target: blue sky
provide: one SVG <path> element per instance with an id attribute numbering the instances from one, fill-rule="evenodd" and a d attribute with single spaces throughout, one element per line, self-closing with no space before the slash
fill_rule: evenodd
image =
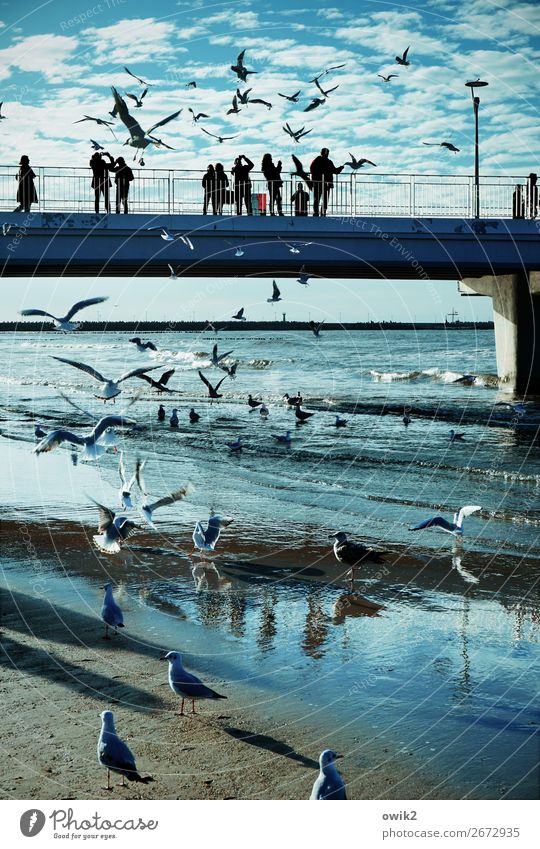
<path id="1" fill-rule="evenodd" d="M 358 0 L 326 5 L 319 0 L 263 3 L 241 0 L 231 3 L 122 0 L 51 0 L 41 3 L 11 0 L 0 4 L 0 91 L 6 120 L 1 122 L 4 164 L 14 164 L 24 151 L 36 165 L 85 165 L 90 155 L 89 137 L 98 139 L 117 155 L 124 153 L 122 132 L 117 145 L 94 125 L 73 123 L 86 114 L 106 117 L 112 106 L 110 86 L 115 84 L 122 93 L 139 91 L 138 84 L 124 73 L 124 65 L 153 84 L 141 110 L 134 111 L 145 127 L 183 106 L 182 116 L 159 133 L 175 150 L 154 151 L 146 158 L 148 168 L 204 168 L 208 161 L 222 160 L 228 169 L 240 149 L 258 163 L 266 149 L 287 161 L 292 146 L 281 128 L 284 121 L 314 129 L 294 150 L 307 162 L 326 144 L 336 162 L 345 162 L 349 151 L 377 162 L 378 171 L 409 173 L 472 173 L 472 105 L 464 81 L 479 76 L 490 83 L 481 93 L 481 153 L 483 174 L 518 175 L 540 170 L 538 128 L 540 37 L 540 3 L 511 0 L 428 0 L 411 4 Z M 290 283 L 284 285 L 295 298 L 282 306 L 291 318 L 302 318 L 307 311 L 361 318 L 440 318 L 454 307 L 464 316 L 490 317 L 489 299 L 459 299 L 454 281 L 444 284 L 340 282 L 333 284 L 320 281 L 300 296 Z M 251 303 L 253 318 L 266 316 L 266 282 L 236 280 L 201 304 L 201 281 L 182 281 L 182 288 L 159 280 L 154 291 L 166 291 L 168 304 L 178 309 L 189 300 L 197 317 L 225 313 L 239 301 Z M 28 297 L 34 305 L 53 306 L 52 297 L 64 302 L 80 294 L 103 289 L 104 281 L 28 282 L 6 280 L 0 315 L 9 319 Z M 258 72 L 250 78 L 254 96 L 273 102 L 273 109 L 252 105 L 236 116 L 225 115 L 238 82 L 228 67 L 244 47 L 247 66 Z M 119 292 L 115 313 L 149 312 L 149 317 L 162 317 L 163 307 L 148 298 L 149 282 L 123 281 L 106 285 Z M 316 91 L 308 81 L 327 66 L 347 63 L 324 80 L 340 87 L 315 113 L 301 113 Z M 192 123 L 188 107 L 210 114 L 205 128 L 228 136 L 240 132 L 240 140 L 217 146 Z M 410 68 L 398 67 L 393 58 L 410 44 Z M 445 140 L 460 148 L 459 155 L 421 142 Z M 300 104 L 290 104 L 276 95 L 301 89 Z M 385 85 L 377 73 L 398 73 L 398 77 Z M 197 81 L 197 89 L 184 88 L 191 79 Z"/>

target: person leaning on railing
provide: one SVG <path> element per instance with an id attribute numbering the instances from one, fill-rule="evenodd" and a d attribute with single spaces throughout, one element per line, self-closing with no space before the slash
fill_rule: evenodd
<path id="1" fill-rule="evenodd" d="M 38 203 L 38 198 L 34 183 L 36 176 L 30 165 L 29 157 L 23 154 L 20 160 L 18 173 L 15 178 L 18 180 L 17 201 L 18 205 L 14 211 L 17 212 L 29 212 L 32 203 Z"/>
<path id="2" fill-rule="evenodd" d="M 329 148 L 322 148 L 319 156 L 312 161 L 310 168 L 313 185 L 314 196 L 313 201 L 313 215 L 317 216 L 321 215 L 326 216 L 327 209 L 330 191 L 333 187 L 333 176 L 339 174 L 343 170 L 344 165 L 338 167 L 334 165 L 333 161 L 329 159 Z"/>
<path id="3" fill-rule="evenodd" d="M 123 157 L 118 157 L 115 161 L 112 169 L 115 174 L 116 196 L 116 213 L 119 214 L 121 204 L 123 207 L 124 214 L 128 214 L 128 198 L 130 182 L 134 180 L 133 170 L 128 166 Z"/>

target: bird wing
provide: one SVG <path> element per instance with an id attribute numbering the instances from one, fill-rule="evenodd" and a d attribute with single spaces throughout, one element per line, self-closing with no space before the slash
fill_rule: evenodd
<path id="1" fill-rule="evenodd" d="M 119 472 L 121 480 L 122 486 L 125 488 L 127 484 L 125 468 L 123 456 L 123 451 L 120 452 L 119 468 Z"/>
<path id="2" fill-rule="evenodd" d="M 213 388 L 211 384 L 199 369 L 198 373 L 200 378 L 203 382 L 208 388 L 209 390 L 213 391 Z"/>
<path id="3" fill-rule="evenodd" d="M 280 297 L 280 290 L 277 285 L 275 281 L 273 281 L 273 294 L 276 298 L 279 297 Z"/>
<path id="4" fill-rule="evenodd" d="M 126 66 L 124 66 L 124 70 L 141 84 L 147 85 L 145 84 L 148 84 L 136 75 L 131 72 Z"/>
<path id="5" fill-rule="evenodd" d="M 139 376 L 149 371 L 159 369 L 161 366 L 158 366 L 151 367 L 140 367 L 132 370 L 124 374 L 116 380 L 116 383 L 119 383 L 133 377 Z"/>
<path id="6" fill-rule="evenodd" d="M 302 130 L 297 131 L 297 137 L 300 138 L 312 132 L 312 128 L 308 130 L 304 131 L 304 128 L 300 129 Z"/>
<path id="7" fill-rule="evenodd" d="M 367 159 L 364 159 L 364 164 L 369 164 L 375 167 L 377 167 L 376 164 L 371 161 Z"/>
<path id="8" fill-rule="evenodd" d="M 96 297 L 80 301 L 74 304 L 70 309 L 66 315 L 62 320 L 65 321 L 69 321 L 76 313 L 85 308 L 89 306 L 101 303 L 108 300 L 108 296 L 102 296 L 100 297 Z"/>
<path id="9" fill-rule="evenodd" d="M 94 441 L 97 441 L 107 428 L 112 427 L 121 427 L 136 426 L 136 421 L 117 415 L 110 415 L 102 418 L 96 425 L 89 438 Z"/>
<path id="10" fill-rule="evenodd" d="M 147 134 L 149 135 L 157 128 L 166 124 L 172 120 L 179 116 L 182 111 L 182 108 L 174 113 L 165 118 L 158 122 L 148 129 Z"/>
<path id="11" fill-rule="evenodd" d="M 269 102 L 259 98 L 253 98 L 248 102 L 255 104 L 262 104 L 267 106 L 269 107 L 273 106 Z"/>
<path id="12" fill-rule="evenodd" d="M 175 372 L 174 368 L 163 373 L 161 377 L 159 378 L 158 383 L 163 384 L 161 385 L 166 385 Z"/>
<path id="13" fill-rule="evenodd" d="M 236 315 L 239 317 L 242 317 L 244 313 L 244 308 L 240 308 L 237 313 Z"/>
<path id="14" fill-rule="evenodd" d="M 462 507 L 459 511 L 456 523 L 458 527 L 462 527 L 463 519 L 465 518 L 480 510 L 481 510 L 481 506 L 473 505 L 469 505 Z"/>
<path id="15" fill-rule="evenodd" d="M 409 530 L 419 530 L 431 527 L 440 527 L 450 532 L 454 532 L 455 528 L 454 524 L 449 522 L 442 517 L 438 516 L 425 520 Z"/>
<path id="16" fill-rule="evenodd" d="M 198 128 L 204 133 L 214 138 L 215 138 L 219 139 L 220 137 L 206 130 L 206 129 L 202 127 Z"/>
<path id="17" fill-rule="evenodd" d="M 135 479 L 139 488 L 143 495 L 147 494 L 146 486 L 143 477 L 143 471 L 146 464 L 146 460 L 142 460 L 138 457 L 136 461 L 135 472 Z"/>
<path id="18" fill-rule="evenodd" d="M 148 509 L 152 512 L 160 507 L 167 506 L 185 498 L 191 490 L 192 488 L 189 483 L 187 485 L 167 496 L 166 496 L 151 504 L 147 505 Z"/>
<path id="19" fill-rule="evenodd" d="M 237 58 L 237 63 L 238 67 L 242 68 L 243 66 L 243 61 L 245 53 L 245 49 L 240 52 Z"/>
<path id="20" fill-rule="evenodd" d="M 330 89 L 325 91 L 323 91 L 324 96 L 326 97 L 332 92 L 336 90 L 339 86 L 338 84 Z"/>
<path id="21" fill-rule="evenodd" d="M 41 316 L 46 316 L 58 320 L 56 316 L 54 316 L 48 312 L 43 310 L 37 309 L 26 309 L 19 312 L 20 316 L 34 316 L 32 315 Z"/>
<path id="22" fill-rule="evenodd" d="M 217 392 L 219 389 L 224 380 L 226 379 L 227 375 L 225 375 L 216 385 L 214 390 L 217 394 Z"/>
<path id="23" fill-rule="evenodd" d="M 402 57 L 405 62 L 407 59 L 407 57 L 410 47 L 409 45 L 406 50 L 404 52 Z"/>
<path id="24" fill-rule="evenodd" d="M 314 78 L 314 81 L 316 86 L 323 95 L 324 96 L 326 94 L 322 88 L 319 83 L 319 78 Z"/>
<path id="25" fill-rule="evenodd" d="M 120 118 L 128 130 L 132 138 L 144 138 L 145 133 L 141 126 L 129 112 L 128 108 L 123 98 L 118 93 L 114 87 L 111 87 L 111 89 L 115 103 L 115 107 Z"/>
<path id="26" fill-rule="evenodd" d="M 93 377 L 97 380 L 104 383 L 108 380 L 102 374 L 92 367 L 86 364 L 59 357 L 53 356 L 55 360 L 68 364 L 88 374 Z"/>
<path id="27" fill-rule="evenodd" d="M 114 522 L 115 512 L 101 504 L 91 497 L 89 496 L 90 499 L 98 509 L 99 520 L 98 529 L 100 533 L 105 532 L 111 525 Z"/>

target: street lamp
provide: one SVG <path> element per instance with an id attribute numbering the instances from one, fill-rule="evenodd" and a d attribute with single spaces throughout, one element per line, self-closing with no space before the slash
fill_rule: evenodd
<path id="1" fill-rule="evenodd" d="M 478 121 L 478 117 L 480 98 L 474 94 L 474 89 L 487 86 L 488 82 L 477 79 L 476 81 L 469 81 L 464 84 L 470 88 L 473 105 L 475 121 L 475 191 L 474 218 L 480 218 L 480 204 L 479 181 L 479 144 Z"/>

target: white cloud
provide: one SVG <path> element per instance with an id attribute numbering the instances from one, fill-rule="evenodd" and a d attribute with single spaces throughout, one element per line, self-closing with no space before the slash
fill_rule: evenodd
<path id="1" fill-rule="evenodd" d="M 53 34 L 44 34 L 42 35 L 34 35 L 19 39 L 9 47 L 0 50 L 0 80 L 9 77 L 12 70 L 16 69 L 27 72 L 33 72 L 42 75 L 50 82 L 61 83 L 70 72 L 66 62 L 72 58 L 78 46 L 77 38 L 70 36 L 61 36 Z"/>
<path id="2" fill-rule="evenodd" d="M 105 27 L 92 27 L 81 31 L 81 40 L 92 53 L 92 60 L 98 64 L 121 65 L 135 62 L 154 63 L 158 60 L 165 61 L 173 58 L 178 49 L 173 47 L 173 39 L 176 29 L 173 23 L 166 21 L 159 21 L 154 18 L 138 18 L 134 19 L 123 19 L 112 25 Z"/>

